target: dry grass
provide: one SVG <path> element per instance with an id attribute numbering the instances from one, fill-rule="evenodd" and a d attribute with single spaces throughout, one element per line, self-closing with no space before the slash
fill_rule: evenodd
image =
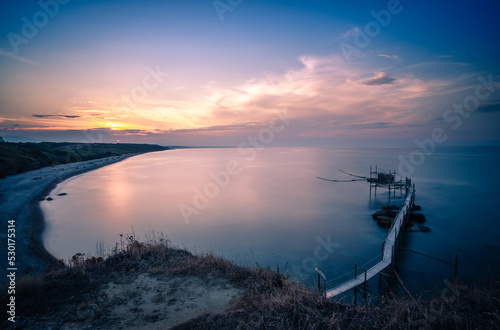
<path id="1" fill-rule="evenodd" d="M 483 284 L 479 284 L 456 293 L 444 290 L 436 294 L 436 298 L 432 300 L 383 297 L 376 306 L 354 306 L 322 300 L 316 293 L 268 268 L 251 268 L 238 266 L 224 259 L 210 254 L 195 256 L 184 250 L 170 247 L 168 240 L 162 237 L 150 239 L 145 243 L 137 242 L 132 234 L 118 244 L 114 252 L 106 257 L 86 257 L 81 254 L 75 255 L 66 266 L 58 262 L 41 277 L 25 277 L 17 281 L 16 301 L 20 317 L 17 326 L 29 326 L 49 317 L 72 321 L 71 307 L 83 302 L 100 286 L 125 276 L 147 272 L 159 275 L 192 275 L 200 277 L 225 278 L 243 290 L 243 294 L 222 313 L 214 315 L 203 315 L 177 326 L 176 329 L 366 329 L 498 329 L 500 322 L 500 281 L 496 279 Z M 6 290 L 2 289 L 2 302 L 7 301 Z"/>

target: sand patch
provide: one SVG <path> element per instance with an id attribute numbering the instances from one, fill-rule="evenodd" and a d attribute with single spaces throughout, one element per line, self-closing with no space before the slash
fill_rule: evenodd
<path id="1" fill-rule="evenodd" d="M 226 280 L 218 278 L 201 278 L 193 276 L 168 276 L 157 274 L 149 274 L 145 273 L 134 277 L 128 277 L 125 281 L 109 283 L 99 291 L 95 298 L 80 304 L 77 308 L 77 314 L 80 321 L 92 322 L 96 314 L 102 315 L 106 320 L 106 329 L 166 329 L 205 313 L 218 313 L 224 310 L 231 300 L 238 296 L 242 292 Z"/>

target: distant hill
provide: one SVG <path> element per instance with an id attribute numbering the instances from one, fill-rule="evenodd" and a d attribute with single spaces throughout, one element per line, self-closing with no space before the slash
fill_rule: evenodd
<path id="1" fill-rule="evenodd" d="M 170 148 L 157 145 L 145 144 L 118 144 L 96 143 L 55 143 L 51 142 L 31 143 L 18 143 L 0 142 L 0 178 L 33 170 L 48 166 L 95 159 L 132 153 L 142 153 L 166 150 Z"/>
<path id="2" fill-rule="evenodd" d="M 4 135 L 6 136 L 2 136 L 3 140 L 2 142 L 8 142 L 17 143 L 22 142 L 20 143 L 31 142 L 36 143 L 40 142 L 44 142 L 43 140 L 26 137 L 20 136 L 16 136 Z"/>

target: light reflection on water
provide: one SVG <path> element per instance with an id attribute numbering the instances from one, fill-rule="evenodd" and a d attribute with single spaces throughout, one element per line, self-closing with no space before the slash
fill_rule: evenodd
<path id="1" fill-rule="evenodd" d="M 412 151 L 399 149 L 366 149 L 344 150 L 317 148 L 268 148 L 259 152 L 256 159 L 250 161 L 236 149 L 194 149 L 172 150 L 142 155 L 72 178 L 58 185 L 52 193 L 54 201 L 41 203 L 48 223 L 45 238 L 46 248 L 58 258 L 69 258 L 77 252 L 96 255 L 96 243 L 103 242 L 108 251 L 118 242 L 120 233 L 129 233 L 133 229 L 140 240 L 150 231 L 163 232 L 176 245 L 198 252 L 211 251 L 245 265 L 280 266 L 311 283 L 315 277 L 312 267 L 318 266 L 331 278 L 352 270 L 354 263 L 362 264 L 380 254 L 385 232 L 370 217 L 381 206 L 389 203 L 387 190 L 380 190 L 370 197 L 368 184 L 364 182 L 332 183 L 316 179 L 316 175 L 331 178 L 347 178 L 339 169 L 368 176 L 370 163 L 386 170 L 394 170 L 399 164 L 396 156 Z M 411 233 L 406 247 L 449 260 L 458 252 L 461 256 L 461 272 L 467 274 L 480 264 L 498 262 L 498 223 L 491 218 L 495 213 L 493 199 L 498 200 L 500 179 L 494 176 L 500 162 L 498 149 L 462 149 L 450 148 L 429 157 L 413 176 L 417 191 L 417 203 L 423 206 L 431 233 Z M 193 206 L 193 197 L 214 181 L 213 177 L 226 169 L 229 162 L 237 162 L 242 172 L 230 176 L 230 182 L 216 194 L 212 191 L 207 198 L 209 204 L 186 222 L 179 210 L 179 205 Z M 425 258 L 409 255 L 404 257 L 402 273 L 412 282 L 419 282 L 428 277 L 429 267 L 445 277 L 452 273 L 446 266 L 436 265 Z M 400 203 L 402 198 L 392 198 L 391 203 Z M 67 196 L 54 196 L 65 191 Z"/>

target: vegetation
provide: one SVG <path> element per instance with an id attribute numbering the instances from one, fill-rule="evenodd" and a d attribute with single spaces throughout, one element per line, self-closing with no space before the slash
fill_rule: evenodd
<path id="1" fill-rule="evenodd" d="M 119 245 L 109 257 L 86 257 L 81 254 L 74 255 L 68 266 L 61 262 L 52 266 L 42 277 L 23 277 L 17 284 L 16 302 L 20 316 L 15 326 L 32 328 L 52 322 L 52 326 L 61 327 L 69 322 L 73 328 L 105 328 L 111 326 L 104 311 L 98 311 L 91 320 L 81 324 L 75 317 L 75 305 L 86 304 L 89 298 L 96 293 L 101 286 L 125 276 L 135 276 L 146 273 L 162 276 L 196 276 L 202 278 L 212 277 L 224 278 L 242 290 L 242 294 L 221 313 L 214 315 L 205 314 L 177 326 L 176 329 L 372 329 L 498 329 L 500 322 L 500 281 L 494 279 L 487 285 L 470 287 L 458 294 L 439 294 L 432 300 L 402 298 L 393 296 L 384 298 L 375 306 L 354 306 L 337 302 L 325 301 L 314 292 L 268 268 L 251 268 L 238 266 L 224 259 L 210 254 L 195 256 L 184 250 L 171 247 L 165 238 L 151 239 L 145 243 L 138 242 L 132 235 Z M 2 303 L 6 303 L 7 296 L 2 296 Z M 2 295 L 6 295 L 7 290 L 1 288 Z M 150 327 L 154 327 L 153 319 Z"/>
<path id="2" fill-rule="evenodd" d="M 14 143 L 0 142 L 0 178 L 10 175 L 13 175 L 48 166 L 70 163 L 89 160 L 132 153 L 140 153 L 165 150 L 170 148 L 157 145 L 143 144 L 118 144 L 96 143 L 54 143 L 50 142 L 36 143 Z"/>

